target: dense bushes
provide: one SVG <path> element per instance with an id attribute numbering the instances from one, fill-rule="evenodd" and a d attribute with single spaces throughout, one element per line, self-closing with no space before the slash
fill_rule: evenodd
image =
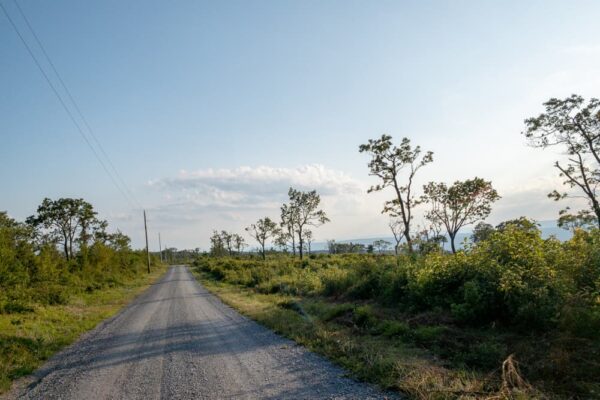
<path id="1" fill-rule="evenodd" d="M 145 253 L 131 250 L 128 245 L 128 238 L 119 233 L 109 236 L 104 240 L 98 239 L 79 247 L 76 256 L 68 260 L 58 249 L 55 243 L 39 237 L 38 233 L 31 226 L 17 222 L 0 212 L 0 314 L 32 312 L 36 304 L 47 305 L 58 305 L 68 303 L 70 296 L 75 293 L 90 292 L 107 287 L 112 287 L 120 285 L 145 269 Z"/>
<path id="2" fill-rule="evenodd" d="M 600 231 L 577 231 L 571 240 L 562 243 L 552 238 L 543 240 L 537 228 L 509 224 L 483 240 L 454 255 L 436 252 L 415 258 L 401 258 L 398 263 L 393 256 L 360 255 L 356 254 L 315 257 L 305 264 L 285 257 L 274 257 L 264 262 L 240 258 L 218 259 L 203 257 L 195 261 L 198 267 L 219 279 L 253 288 L 263 293 L 276 293 L 310 296 L 324 296 L 342 299 L 374 301 L 384 306 L 395 307 L 404 312 L 414 312 L 432 310 L 446 310 L 456 322 L 470 325 L 499 324 L 516 329 L 543 329 L 555 327 L 583 336 L 595 336 L 600 332 Z"/>

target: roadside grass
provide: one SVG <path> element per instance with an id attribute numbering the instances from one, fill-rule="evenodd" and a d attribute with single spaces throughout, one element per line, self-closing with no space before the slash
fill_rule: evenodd
<path id="1" fill-rule="evenodd" d="M 464 353 L 457 353 L 458 360 L 451 362 L 442 358 L 439 353 L 446 351 L 453 334 L 443 325 L 410 327 L 407 323 L 389 317 L 386 310 L 378 309 L 368 304 L 336 302 L 323 298 L 299 297 L 281 294 L 262 294 L 252 289 L 215 280 L 207 273 L 194 271 L 195 276 L 212 292 L 243 314 L 308 348 L 327 357 L 350 372 L 353 377 L 376 384 L 385 389 L 397 390 L 411 398 L 424 399 L 536 398 L 542 396 L 528 387 L 502 387 L 502 375 L 500 370 L 490 374 L 461 366 L 460 358 L 484 358 L 480 361 L 500 366 L 502 361 L 493 338 L 487 343 L 474 344 L 472 352 L 467 345 Z"/>
<path id="2" fill-rule="evenodd" d="M 155 281 L 166 271 L 164 267 L 155 268 L 151 274 L 143 274 L 125 282 L 120 286 L 72 295 L 66 305 L 34 305 L 31 311 L 17 314 L 0 314 L 0 394 L 9 389 L 14 380 L 30 374 L 55 353 L 73 342 L 83 333 L 90 330 L 103 320 L 112 316 Z"/>

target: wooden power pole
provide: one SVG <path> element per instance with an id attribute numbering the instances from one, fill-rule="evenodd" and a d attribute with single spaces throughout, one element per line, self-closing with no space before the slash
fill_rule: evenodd
<path id="1" fill-rule="evenodd" d="M 145 239 L 146 243 L 147 263 L 147 272 L 150 273 L 150 259 L 148 243 L 147 223 L 146 222 L 146 214 L 145 210 L 143 211 L 144 219 Z"/>

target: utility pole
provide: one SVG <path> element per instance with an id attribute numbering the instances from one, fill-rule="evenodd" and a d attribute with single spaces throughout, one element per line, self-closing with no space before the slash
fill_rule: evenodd
<path id="1" fill-rule="evenodd" d="M 162 264 L 163 261 L 162 249 L 161 242 L 161 237 L 160 232 L 158 233 L 159 239 L 159 244 L 160 260 Z"/>
<path id="2" fill-rule="evenodd" d="M 144 209 L 143 213 L 144 217 L 144 221 L 145 237 L 146 243 L 147 263 L 147 272 L 150 273 L 150 259 L 148 243 L 147 223 L 146 222 L 146 213 Z"/>

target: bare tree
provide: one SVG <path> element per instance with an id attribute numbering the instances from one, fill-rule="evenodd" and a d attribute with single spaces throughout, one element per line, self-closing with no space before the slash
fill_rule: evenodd
<path id="1" fill-rule="evenodd" d="M 526 128 L 524 134 L 528 140 L 530 146 L 542 149 L 553 146 L 562 146 L 566 153 L 566 160 L 562 162 L 556 161 L 554 165 L 559 171 L 565 185 L 572 189 L 576 189 L 580 194 L 554 191 L 547 196 L 557 201 L 567 198 L 582 197 L 588 201 L 589 209 L 580 211 L 575 214 L 570 214 L 568 207 L 561 212 L 561 218 L 569 225 L 576 224 L 578 218 L 584 226 L 593 212 L 596 224 L 600 226 L 600 200 L 597 195 L 600 187 L 600 100 L 593 98 L 586 103 L 583 97 L 575 95 L 563 99 L 552 98 L 545 103 L 545 112 L 536 117 L 525 120 Z"/>
<path id="2" fill-rule="evenodd" d="M 404 229 L 402 221 L 397 219 L 390 219 L 388 225 L 393 234 L 395 242 L 394 249 L 395 255 L 398 256 L 399 254 L 399 248 L 404 235 Z"/>
<path id="3" fill-rule="evenodd" d="M 413 248 L 411 234 L 412 209 L 421 202 L 412 192 L 415 175 L 419 169 L 433 161 L 433 153 L 429 151 L 421 155 L 420 146 L 412 147 L 408 138 L 403 138 L 399 147 L 392 145 L 392 136 L 384 135 L 378 139 L 370 139 L 367 144 L 360 145 L 359 151 L 368 153 L 371 157 L 369 164 L 370 175 L 379 177 L 382 183 L 371 187 L 368 192 L 380 191 L 387 187 L 393 187 L 395 198 L 385 203 L 382 213 L 387 213 L 394 217 L 399 217 L 403 225 L 403 236 L 406 240 L 408 249 L 412 254 Z M 400 180 L 402 173 L 406 169 L 407 173 L 403 184 Z"/>
<path id="4" fill-rule="evenodd" d="M 288 248 L 288 242 L 290 247 L 291 245 L 293 257 L 297 256 L 296 255 L 295 230 L 296 215 L 295 217 L 296 211 L 293 204 L 283 204 L 281 208 L 281 224 L 280 222 L 281 230 L 277 242 L 279 246 Z"/>

